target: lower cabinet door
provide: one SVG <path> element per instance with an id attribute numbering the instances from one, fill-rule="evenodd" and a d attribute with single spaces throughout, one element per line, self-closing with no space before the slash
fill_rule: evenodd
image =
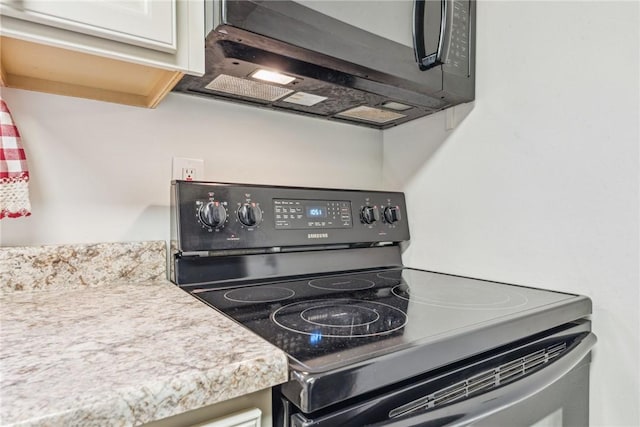
<path id="1" fill-rule="evenodd" d="M 239 412 L 208 422 L 198 424 L 192 427 L 261 427 L 261 419 L 262 413 L 260 409 L 254 408 L 240 412 Z"/>

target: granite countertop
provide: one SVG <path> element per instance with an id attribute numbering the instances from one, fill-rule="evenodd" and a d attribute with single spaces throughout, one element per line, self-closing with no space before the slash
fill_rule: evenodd
<path id="1" fill-rule="evenodd" d="M 100 425 L 137 425 L 177 414 L 283 383 L 287 380 L 287 359 L 283 352 L 163 279 L 165 258 L 164 242 L 142 242 L 133 244 L 112 244 L 0 249 L 0 282 L 2 286 L 0 314 L 0 425 Z"/>

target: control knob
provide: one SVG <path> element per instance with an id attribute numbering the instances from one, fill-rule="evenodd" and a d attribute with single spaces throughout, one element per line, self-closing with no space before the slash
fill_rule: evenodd
<path id="1" fill-rule="evenodd" d="M 218 229 L 223 227 L 227 217 L 227 213 L 225 207 L 217 201 L 211 201 L 207 203 L 202 205 L 199 210 L 199 216 L 201 221 L 206 225 L 210 227 Z"/>
<path id="2" fill-rule="evenodd" d="M 250 227 L 258 225 L 262 220 L 262 211 L 258 205 L 246 203 L 239 208 L 237 213 L 239 221 L 246 226 Z"/>
<path id="3" fill-rule="evenodd" d="M 390 206 L 385 208 L 383 213 L 384 219 L 387 223 L 392 224 L 400 220 L 400 211 L 399 207 L 395 206 Z"/>
<path id="4" fill-rule="evenodd" d="M 380 217 L 378 208 L 374 206 L 364 206 L 361 210 L 360 214 L 362 223 L 370 225 L 379 220 L 379 216 Z"/>

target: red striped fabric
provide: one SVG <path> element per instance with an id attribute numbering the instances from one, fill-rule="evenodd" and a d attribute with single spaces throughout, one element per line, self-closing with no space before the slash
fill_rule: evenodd
<path id="1" fill-rule="evenodd" d="M 28 187 L 29 175 L 26 154 L 22 146 L 19 130 L 15 125 L 9 109 L 4 100 L 0 97 L 0 219 L 7 217 L 13 218 L 30 215 L 30 204 L 28 194 Z"/>

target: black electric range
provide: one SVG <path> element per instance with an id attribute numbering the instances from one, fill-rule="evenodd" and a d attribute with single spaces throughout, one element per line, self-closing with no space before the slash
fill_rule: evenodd
<path id="1" fill-rule="evenodd" d="M 586 317 L 591 311 L 591 301 L 583 296 L 412 269 L 401 265 L 401 251 L 410 238 L 403 193 L 260 186 L 177 181 L 172 184 L 172 280 L 183 289 L 285 351 L 289 355 L 290 381 L 274 391 L 275 425 L 357 425 L 393 423 L 400 425 L 422 425 L 419 416 L 442 420 L 432 425 L 446 425 L 451 415 L 439 416 L 437 412 L 516 385 L 518 379 L 551 372 L 547 365 L 557 367 L 564 364 L 563 375 L 585 360 L 595 340 Z M 500 366 L 510 377 L 500 379 Z M 468 378 L 484 378 L 475 386 Z M 470 416 L 455 417 L 459 424 Z"/>

